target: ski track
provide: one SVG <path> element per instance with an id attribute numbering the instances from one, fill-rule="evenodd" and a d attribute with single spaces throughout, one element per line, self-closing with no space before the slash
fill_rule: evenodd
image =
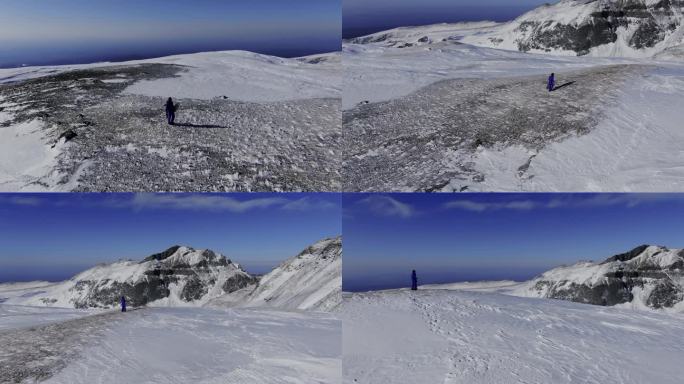
<path id="1" fill-rule="evenodd" d="M 640 76 L 649 67 L 636 65 L 614 65 L 558 74 L 557 85 L 569 84 L 551 92 L 544 90 L 546 76 L 481 79 L 456 79 L 440 81 L 406 96 L 384 102 L 361 104 L 343 113 L 344 139 L 343 179 L 345 191 L 462 191 L 475 189 L 489 177 L 473 159 L 482 151 L 518 146 L 524 149 L 516 156 L 508 156 L 505 171 L 515 168 L 513 180 L 505 179 L 510 190 L 518 189 L 521 181 L 529 177 L 526 172 L 537 153 L 551 143 L 590 132 L 601 118 L 604 109 L 614 104 L 619 95 L 618 91 L 627 79 Z"/>
<path id="2" fill-rule="evenodd" d="M 344 328 L 344 383 L 399 383 L 414 382 L 447 383 L 639 383 L 647 382 L 678 383 L 680 375 L 680 360 L 684 353 L 683 341 L 684 319 L 680 314 L 673 315 L 655 312 L 627 310 L 550 300 L 519 298 L 492 293 L 434 290 L 400 290 L 346 295 L 342 313 Z"/>

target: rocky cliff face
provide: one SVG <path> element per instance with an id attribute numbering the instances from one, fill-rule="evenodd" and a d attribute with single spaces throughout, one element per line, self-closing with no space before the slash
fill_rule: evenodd
<path id="1" fill-rule="evenodd" d="M 684 32 L 682 28 L 684 1 L 678 0 L 563 0 L 556 4 L 543 6 L 528 13 L 484 36 L 473 36 L 465 40 L 485 45 L 523 51 L 542 52 L 574 53 L 578 55 L 596 54 L 602 56 L 650 56 L 670 47 L 682 44 Z"/>
<path id="2" fill-rule="evenodd" d="M 139 306 L 154 302 L 161 305 L 185 305 L 198 304 L 220 295 L 233 292 L 256 283 L 258 281 L 224 256 L 209 250 L 198 250 L 188 247 L 174 246 L 164 251 L 147 257 L 140 262 L 126 261 L 98 266 L 83 272 L 73 278 L 30 299 L 43 304 L 81 308 L 99 307 L 104 308 L 117 306 L 121 296 L 125 296 L 130 306 Z"/>
<path id="3" fill-rule="evenodd" d="M 628 304 L 635 307 L 646 307 L 658 309 L 684 306 L 684 250 L 656 246 L 642 245 L 628 252 L 613 256 L 600 263 L 586 262 L 579 263 L 572 266 L 556 268 L 523 285 L 516 293 L 523 296 L 532 296 L 566 300 L 591 304 L 609 306 L 621 304 Z"/>

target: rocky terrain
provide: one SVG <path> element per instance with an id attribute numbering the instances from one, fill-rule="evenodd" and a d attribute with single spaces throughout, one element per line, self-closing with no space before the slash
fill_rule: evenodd
<path id="1" fill-rule="evenodd" d="M 529 151 L 528 157 L 515 165 L 518 169 L 517 182 L 522 183 L 529 177 L 525 172 L 536 154 L 552 143 L 589 133 L 601 118 L 603 110 L 614 104 L 617 96 L 616 90 L 629 78 L 642 72 L 647 67 L 641 66 L 614 65 L 564 73 L 558 79 L 558 89 L 551 93 L 544 89 L 546 76 L 530 76 L 488 79 L 456 79 L 439 81 L 406 96 L 383 102 L 359 104 L 343 113 L 344 137 L 344 190 L 349 191 L 463 191 L 477 189 L 477 185 L 485 181 L 486 175 L 476 169 L 472 158 L 485 147 L 495 150 L 511 146 L 521 146 Z"/>
<path id="2" fill-rule="evenodd" d="M 677 311 L 684 308 L 684 249 L 671 249 L 660 246 L 641 245 L 630 251 L 610 257 L 600 263 L 582 262 L 571 266 L 561 267 L 551 270 L 515 289 L 512 293 L 517 295 L 558 299 L 590 304 L 608 306 L 618 305 L 639 308 L 668 309 Z"/>
<path id="3" fill-rule="evenodd" d="M 202 83 L 191 76 L 197 69 L 179 63 L 142 63 L 100 66 L 40 73 L 38 78 L 0 78 L 0 135 L 7 142 L 35 135 L 33 150 L 41 152 L 51 148 L 49 166 L 40 173 L 35 173 L 36 156 L 27 157 L 27 164 L 20 166 L 9 164 L 19 160 L 21 153 L 9 154 L 0 159 L 0 190 L 130 191 L 296 191 L 305 190 L 326 191 L 339 190 L 340 179 L 338 170 L 341 111 L 339 99 L 320 97 L 269 101 L 267 90 L 257 89 L 267 101 L 262 102 L 242 101 L 233 97 L 231 89 L 225 88 L 226 94 L 210 97 L 201 92 Z M 190 96 L 174 99 L 180 106 L 174 127 L 166 124 L 164 108 L 166 97 L 152 96 L 156 81 L 170 81 L 180 95 L 184 89 Z M 302 66 L 330 65 L 301 62 Z M 297 92 L 298 88 L 292 85 L 289 93 Z M 218 93 L 222 88 L 218 86 L 211 92 Z M 219 79 L 226 74 L 212 74 Z M 193 98 L 194 93 L 203 98 Z"/>

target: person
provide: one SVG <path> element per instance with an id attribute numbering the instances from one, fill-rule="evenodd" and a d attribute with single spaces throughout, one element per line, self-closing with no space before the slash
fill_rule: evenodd
<path id="1" fill-rule="evenodd" d="M 549 76 L 548 81 L 547 88 L 549 92 L 553 91 L 555 87 L 555 74 L 553 73 Z"/>
<path id="2" fill-rule="evenodd" d="M 417 271 L 413 270 L 411 276 L 412 283 L 411 290 L 417 290 L 417 277 L 416 272 Z"/>
<path id="3" fill-rule="evenodd" d="M 175 117 L 175 113 L 177 109 L 177 105 L 174 105 L 173 101 L 171 97 L 169 97 L 167 101 L 165 106 L 167 119 L 169 125 L 174 125 Z"/>
<path id="4" fill-rule="evenodd" d="M 126 312 L 126 300 L 124 296 L 122 296 L 121 299 L 121 310 L 122 312 Z"/>

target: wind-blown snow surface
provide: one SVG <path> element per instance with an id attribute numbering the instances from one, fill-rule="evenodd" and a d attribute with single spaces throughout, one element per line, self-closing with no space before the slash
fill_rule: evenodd
<path id="1" fill-rule="evenodd" d="M 258 285 L 239 305 L 249 307 L 271 307 L 291 309 L 328 311 L 339 305 L 341 301 L 342 271 L 342 237 L 337 237 L 320 241 L 305 249 L 298 255 L 289 259 L 260 279 Z"/>
<path id="2" fill-rule="evenodd" d="M 344 147 L 343 180 L 346 191 L 650 191 L 680 191 L 684 185 L 683 153 L 677 144 L 683 142 L 684 134 L 679 127 L 679 101 L 684 95 L 684 66 L 681 62 L 622 58 L 574 57 L 532 54 L 473 46 L 458 42 L 460 36 L 488 26 L 465 24 L 417 27 L 381 33 L 366 42 L 361 37 L 343 45 L 345 84 L 343 103 Z M 546 79 L 550 72 L 556 72 L 557 85 L 569 84 L 552 92 L 544 91 Z M 433 32 L 435 39 L 419 44 L 420 36 Z"/>
<path id="3" fill-rule="evenodd" d="M 18 379 L 28 382 L 38 381 L 48 383 L 236 383 L 341 383 L 341 322 L 330 315 L 322 314 L 248 310 L 221 310 L 201 308 L 149 308 L 125 313 L 112 312 L 94 316 L 88 316 L 27 329 L 22 328 L 6 329 L 7 317 L 0 315 L 0 340 L 3 346 L 0 350 L 0 381 Z M 0 311 L 12 311 L 15 307 L 1 304 Z M 36 313 L 41 322 L 46 315 Z M 49 308 L 56 316 L 59 310 Z"/>
<path id="4" fill-rule="evenodd" d="M 343 383 L 446 383 L 679 383 L 681 379 L 681 358 L 684 354 L 684 317 L 680 314 L 670 314 L 594 306 L 554 300 L 522 298 L 492 293 L 438 290 L 392 290 L 366 293 L 346 294 L 340 313 L 343 321 Z"/>
<path id="5" fill-rule="evenodd" d="M 261 191 L 339 190 L 338 160 L 341 83 L 339 53 L 300 58 L 285 59 L 241 51 L 202 53 L 119 63 L 0 69 L 0 177 L 0 191 Z M 163 104 L 170 95 L 180 104 L 175 126 L 166 125 Z"/>

